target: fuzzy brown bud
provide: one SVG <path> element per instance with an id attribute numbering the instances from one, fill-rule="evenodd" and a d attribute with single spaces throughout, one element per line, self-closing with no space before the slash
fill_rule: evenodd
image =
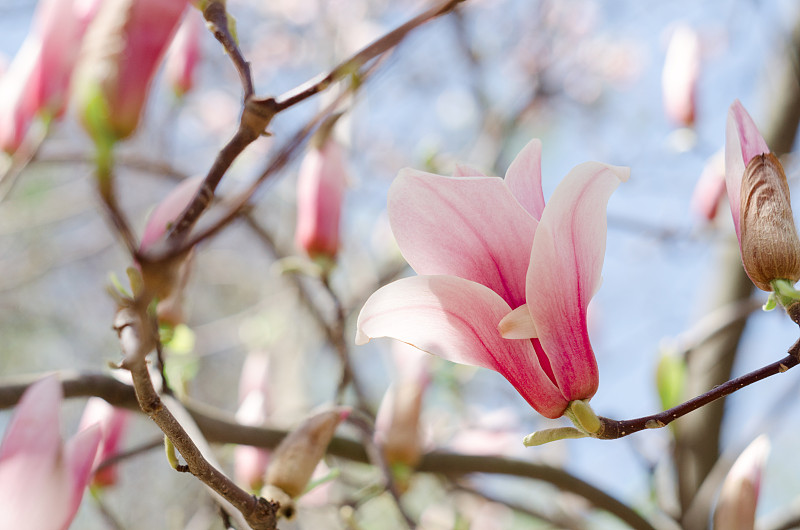
<path id="1" fill-rule="evenodd" d="M 771 153 L 764 153 L 753 157 L 746 167 L 741 183 L 740 206 L 741 253 L 745 270 L 755 285 L 765 291 L 772 291 L 771 280 L 784 279 L 794 282 L 800 280 L 800 245 L 791 209 L 789 189 L 784 171 L 778 159 Z"/>
<path id="2" fill-rule="evenodd" d="M 264 490 L 261 492 L 264 497 L 278 501 L 281 505 L 281 514 L 290 519 L 294 510 L 290 500 L 303 493 L 317 465 L 325 453 L 327 447 L 338 425 L 349 413 L 349 408 L 338 408 L 319 413 L 307 419 L 297 428 L 288 434 L 273 453 L 272 461 L 266 473 Z"/>

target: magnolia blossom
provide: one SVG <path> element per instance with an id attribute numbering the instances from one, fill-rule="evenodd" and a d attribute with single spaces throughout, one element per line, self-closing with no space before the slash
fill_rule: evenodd
<path id="1" fill-rule="evenodd" d="M 102 434 L 102 443 L 95 460 L 95 467 L 104 461 L 118 454 L 124 434 L 131 417 L 131 412 L 111 405 L 101 398 L 93 397 L 88 400 L 81 419 L 79 429 L 83 429 L 95 424 L 99 424 Z M 110 465 L 94 473 L 91 485 L 105 487 L 115 485 L 118 479 L 117 465 Z"/>
<path id="2" fill-rule="evenodd" d="M 727 123 L 725 157 L 726 183 L 730 205 L 745 271 L 756 286 L 764 291 L 772 291 L 772 280 L 789 280 L 793 283 L 800 279 L 800 241 L 797 235 L 791 208 L 788 185 L 784 171 L 778 159 L 770 151 L 748 113 L 737 99 L 730 107 Z"/>
<path id="3" fill-rule="evenodd" d="M 398 375 L 384 395 L 377 413 L 374 440 L 383 450 L 386 459 L 389 464 L 402 464 L 413 467 L 418 464 L 422 456 L 423 444 L 420 422 L 424 394 L 431 379 L 425 354 L 403 343 L 395 343 L 393 347 L 393 356 L 396 360 L 395 371 Z"/>
<path id="4" fill-rule="evenodd" d="M 75 102 L 85 126 L 95 140 L 109 143 L 129 136 L 136 128 L 149 91 L 150 84 L 188 4 L 188 0 L 105 0 L 87 33 L 76 73 L 75 92 Z"/>
<path id="5" fill-rule="evenodd" d="M 770 444 L 766 436 L 762 435 L 755 439 L 741 454 L 737 459 L 724 480 L 714 514 L 714 530 L 753 530 L 755 523 L 755 517 L 763 470 L 765 466 L 770 449 Z"/>
<path id="6" fill-rule="evenodd" d="M 243 365 L 239 389 L 239 408 L 236 414 L 236 421 L 244 425 L 261 426 L 265 424 L 271 411 L 269 373 L 269 358 L 264 352 L 253 352 L 248 355 Z M 269 462 L 270 452 L 262 448 L 244 445 L 238 445 L 235 449 L 235 458 L 234 472 L 236 481 L 255 491 L 263 486 L 265 472 Z"/>
<path id="7" fill-rule="evenodd" d="M 191 266 L 191 253 L 187 258 L 165 266 L 150 267 L 146 263 L 142 265 L 142 272 L 146 283 L 160 300 L 157 311 L 160 320 L 175 325 L 183 322 L 183 293 L 187 284 Z M 140 251 L 145 252 L 166 235 L 171 226 L 190 203 L 204 182 L 203 176 L 195 176 L 184 180 L 173 189 L 156 207 L 148 218 L 140 244 Z"/>
<path id="8" fill-rule="evenodd" d="M 345 190 L 346 178 L 342 148 L 330 135 L 319 147 L 314 147 L 308 152 L 301 165 L 299 172 L 297 194 L 297 211 L 296 244 L 312 257 L 322 256 L 332 258 L 336 255 L 339 245 L 339 228 L 343 195 Z"/>
<path id="9" fill-rule="evenodd" d="M 176 34 L 168 53 L 165 66 L 165 76 L 176 95 L 181 96 L 188 92 L 194 86 L 194 75 L 201 55 L 200 38 L 206 26 L 200 11 L 193 9 L 188 11 Z"/>
<path id="10" fill-rule="evenodd" d="M 63 395 L 61 385 L 55 377 L 48 377 L 35 383 L 23 394 L 0 447 L 0 513 L 2 517 L 2 528 L 49 530 L 63 530 L 68 528 L 78 509 L 91 472 L 101 435 L 99 427 L 93 426 L 80 432 L 64 444 L 60 435 L 59 411 Z"/>
<path id="11" fill-rule="evenodd" d="M 708 159 L 693 191 L 690 203 L 690 209 L 699 218 L 709 222 L 713 221 L 716 217 L 719 203 L 726 192 L 725 175 L 725 166 L 724 151 L 720 150 Z"/>
<path id="12" fill-rule="evenodd" d="M 12 153 L 19 148 L 31 124 L 38 115 L 48 118 L 59 118 L 66 109 L 71 78 L 86 27 L 99 7 L 100 0 L 77 1 L 73 0 L 43 0 L 38 3 L 34 18 L 34 24 L 7 72 L 0 80 L 0 148 Z"/>
<path id="13" fill-rule="evenodd" d="M 688 25 L 682 24 L 676 28 L 670 40 L 662 73 L 662 84 L 664 107 L 667 117 L 678 126 L 690 126 L 695 122 L 697 84 L 700 71 L 700 43 L 696 31 Z"/>
<path id="14" fill-rule="evenodd" d="M 589 301 L 599 286 L 607 232 L 606 205 L 612 191 L 629 176 L 629 169 L 588 162 L 575 167 L 557 187 L 546 207 L 541 186 L 541 142 L 533 139 L 510 165 L 505 180 L 460 167 L 454 179 L 408 169 L 402 170 L 389 190 L 388 211 L 391 226 L 402 254 L 420 276 L 403 279 L 383 287 L 371 296 L 359 315 L 356 342 L 362 344 L 375 337 L 390 336 L 452 361 L 489 368 L 502 374 L 538 413 L 553 419 L 562 415 L 571 401 L 591 399 L 598 387 L 598 369 L 588 336 L 586 313 Z"/>

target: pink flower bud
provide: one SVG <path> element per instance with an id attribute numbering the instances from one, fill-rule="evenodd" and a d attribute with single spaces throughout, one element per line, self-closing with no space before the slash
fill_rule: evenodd
<path id="1" fill-rule="evenodd" d="M 724 153 L 720 151 L 708 159 L 693 192 L 690 205 L 692 212 L 705 221 L 710 222 L 715 219 L 720 201 L 726 195 L 724 157 Z"/>
<path id="2" fill-rule="evenodd" d="M 76 74 L 75 96 L 77 107 L 86 128 L 95 141 L 109 143 L 129 136 L 136 128 L 149 91 L 150 84 L 160 62 L 177 28 L 188 1 L 184 0 L 106 0 L 88 30 Z"/>
<path id="3" fill-rule="evenodd" d="M 165 70 L 166 77 L 171 87 L 178 97 L 182 96 L 193 88 L 195 71 L 200 58 L 200 38 L 205 28 L 205 24 L 199 11 L 192 9 L 186 15 L 177 32 L 167 55 Z"/>
<path id="4" fill-rule="evenodd" d="M 253 352 L 248 355 L 243 365 L 239 391 L 239 408 L 236 414 L 236 420 L 243 425 L 263 426 L 269 416 L 271 411 L 269 394 L 270 390 L 269 375 L 269 358 L 264 352 Z M 235 448 L 234 461 L 234 470 L 236 481 L 253 490 L 258 490 L 263 486 L 265 474 L 271 453 L 266 449 L 250 446 L 240 445 Z"/>
<path id="5" fill-rule="evenodd" d="M 155 243 L 165 236 L 171 225 L 191 202 L 204 180 L 202 176 L 196 176 L 184 180 L 178 185 L 158 204 L 149 217 L 140 242 L 140 251 L 145 252 Z M 160 265 L 153 267 L 146 263 L 142 264 L 142 271 L 146 284 L 164 304 L 163 311 L 173 323 L 180 323 L 182 319 L 182 312 L 180 308 L 181 302 L 180 298 L 168 300 L 173 291 L 179 298 L 188 280 L 191 256 L 166 266 Z M 163 308 L 159 308 L 160 314 Z"/>
<path id="6" fill-rule="evenodd" d="M 94 467 L 106 460 L 116 455 L 119 451 L 123 436 L 130 419 L 130 411 L 114 407 L 101 398 L 93 397 L 88 400 L 81 419 L 79 429 L 83 429 L 91 425 L 99 424 L 102 434 L 102 442 L 94 463 Z M 118 478 L 117 465 L 111 465 L 95 472 L 92 481 L 92 485 L 102 487 L 112 486 L 117 483 Z"/>
<path id="7" fill-rule="evenodd" d="M 61 385 L 55 377 L 48 377 L 31 385 L 22 396 L 0 447 L 0 511 L 3 528 L 28 528 L 40 530 L 64 530 L 70 525 L 80 505 L 83 493 L 90 478 L 91 469 L 101 437 L 100 429 L 94 426 L 80 432 L 63 445 L 60 433 L 59 411 L 63 395 Z"/>
<path id="8" fill-rule="evenodd" d="M 72 74 L 86 27 L 99 5 L 99 0 L 79 2 L 71 0 L 43 0 L 37 6 L 33 26 L 9 69 L 0 82 L 0 147 L 8 152 L 14 152 L 19 148 L 31 124 L 38 114 L 48 119 L 60 117 L 65 112 Z"/>
<path id="9" fill-rule="evenodd" d="M 346 182 L 343 154 L 340 145 L 329 137 L 320 148 L 312 148 L 305 157 L 300 167 L 297 192 L 297 213 L 296 244 L 312 257 L 324 257 L 333 258 L 338 251 L 340 235 L 339 228 L 343 194 Z"/>
<path id="10" fill-rule="evenodd" d="M 294 513 L 293 499 L 303 493 L 314 470 L 325 453 L 327 447 L 339 423 L 349 415 L 350 409 L 343 407 L 319 413 L 307 419 L 298 427 L 287 435 L 276 449 L 266 475 L 266 485 L 262 493 L 264 497 L 277 501 L 281 504 L 280 514 L 290 519 Z"/>
<path id="11" fill-rule="evenodd" d="M 788 184 L 780 161 L 771 153 L 748 113 L 737 99 L 730 107 L 726 135 L 726 186 L 745 271 L 756 286 L 765 291 L 772 291 L 771 281 L 781 279 L 795 282 L 800 280 L 800 243 L 795 226 L 790 200 Z"/>
<path id="12" fill-rule="evenodd" d="M 700 68 L 700 48 L 699 39 L 695 30 L 686 24 L 676 27 L 667 50 L 662 76 L 662 84 L 665 112 L 668 118 L 677 125 L 687 127 L 694 124 L 696 112 L 696 94 Z"/>
<path id="13" fill-rule="evenodd" d="M 746 530 L 754 528 L 756 511 L 762 475 L 770 449 L 770 445 L 766 436 L 762 435 L 757 438 L 743 451 L 730 470 L 724 481 L 714 514 L 714 530 Z"/>

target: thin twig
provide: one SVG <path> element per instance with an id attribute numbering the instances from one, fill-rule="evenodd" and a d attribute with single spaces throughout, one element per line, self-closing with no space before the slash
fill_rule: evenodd
<path id="1" fill-rule="evenodd" d="M 771 376 L 784 372 L 800 363 L 796 355 L 789 355 L 781 360 L 724 383 L 703 394 L 665 411 L 652 415 L 629 420 L 614 420 L 601 417 L 602 426 L 600 431 L 595 437 L 608 440 L 620 438 L 645 429 L 662 428 L 675 420 L 716 400 L 731 394 L 749 385 Z"/>
<path id="2" fill-rule="evenodd" d="M 463 476 L 474 473 L 487 473 L 513 476 L 543 481 L 584 498 L 595 506 L 616 516 L 633 528 L 645 530 L 654 530 L 652 525 L 634 510 L 600 489 L 558 468 L 511 458 L 460 454 L 432 450 L 424 456 L 415 471 L 439 473 L 451 476 Z M 209 442 L 241 444 L 274 449 L 286 435 L 286 430 L 263 427 L 255 427 L 238 424 L 231 415 L 209 406 L 187 401 L 185 406 Z M 111 404 L 138 410 L 136 399 L 132 388 L 108 375 L 62 372 L 60 376 L 66 397 L 78 397 L 99 396 Z M 8 408 L 16 405 L 26 388 L 42 376 L 36 375 L 0 379 L 0 408 Z M 363 444 L 347 438 L 334 437 L 327 448 L 328 454 L 367 464 L 369 460 Z"/>
<path id="3" fill-rule="evenodd" d="M 153 385 L 147 365 L 146 356 L 155 348 L 157 329 L 154 321 L 147 313 L 147 303 L 143 300 L 138 300 L 119 310 L 115 319 L 115 328 L 118 333 L 124 357 L 122 367 L 130 371 L 133 381 L 137 400 L 142 411 L 154 421 L 176 449 L 180 452 L 187 464 L 187 470 L 217 493 L 237 509 L 254 530 L 275 530 L 278 505 L 261 498 L 257 498 L 240 488 L 230 479 L 208 462 L 191 437 L 161 400 Z"/>
<path id="4" fill-rule="evenodd" d="M 226 11 L 225 2 L 221 0 L 213 0 L 208 2 L 203 12 L 203 15 L 216 39 L 220 42 L 231 59 L 239 75 L 243 89 L 243 100 L 246 101 L 254 94 L 254 87 L 249 63 L 245 59 L 229 30 L 228 21 L 228 15 Z"/>

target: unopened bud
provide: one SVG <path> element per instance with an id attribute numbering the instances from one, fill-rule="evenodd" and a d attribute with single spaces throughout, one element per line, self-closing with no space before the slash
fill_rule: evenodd
<path id="1" fill-rule="evenodd" d="M 296 429 L 287 435 L 274 452 L 272 462 L 267 470 L 265 481 L 266 485 L 262 493 L 265 498 L 277 501 L 281 504 L 281 514 L 288 518 L 294 514 L 294 507 L 290 501 L 303 493 L 317 465 L 325 453 L 327 447 L 339 423 L 349 415 L 350 410 L 346 408 L 338 408 L 319 413 L 307 419 Z"/>
<path id="2" fill-rule="evenodd" d="M 419 423 L 425 386 L 414 381 L 409 381 L 402 384 L 392 386 L 388 389 L 379 409 L 376 421 L 376 427 L 375 440 L 383 450 L 386 460 L 390 465 L 399 463 L 412 467 L 416 466 L 420 461 L 422 453 L 422 445 Z"/>
<path id="3" fill-rule="evenodd" d="M 784 171 L 778 159 L 771 153 L 764 153 L 753 157 L 747 165 L 741 182 L 740 208 L 741 251 L 744 267 L 748 275 L 756 286 L 765 291 L 773 291 L 770 282 L 777 279 L 785 279 L 794 282 L 800 279 L 800 241 L 797 235 L 791 208 L 789 190 Z"/>
<path id="4" fill-rule="evenodd" d="M 756 511 L 762 475 L 770 449 L 770 444 L 767 438 L 763 435 L 754 440 L 742 453 L 731 468 L 723 483 L 720 494 L 714 514 L 714 530 L 742 530 L 754 528 Z"/>

